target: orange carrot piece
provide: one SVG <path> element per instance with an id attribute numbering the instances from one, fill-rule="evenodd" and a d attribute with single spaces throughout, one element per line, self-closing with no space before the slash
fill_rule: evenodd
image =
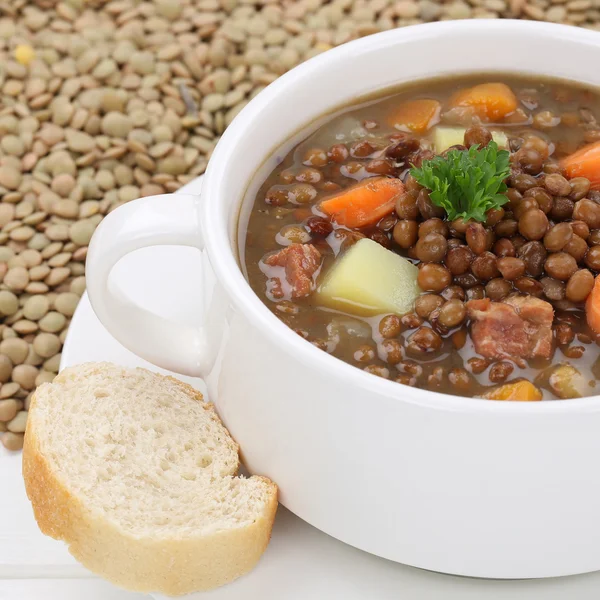
<path id="1" fill-rule="evenodd" d="M 450 100 L 450 107 L 473 107 L 476 113 L 479 117 L 488 121 L 497 121 L 503 118 L 517 109 L 518 103 L 516 96 L 506 84 L 500 83 L 485 83 L 467 89 L 461 90 L 455 93 Z"/>
<path id="2" fill-rule="evenodd" d="M 372 177 L 364 180 L 321 202 L 319 208 L 333 219 L 337 224 L 351 228 L 362 227 L 375 224 L 383 217 L 393 212 L 397 196 L 405 190 L 404 185 L 399 179 L 382 177 Z"/>
<path id="3" fill-rule="evenodd" d="M 600 334 L 600 275 L 597 275 L 595 281 L 594 286 L 586 301 L 585 306 L 586 319 L 589 326 L 596 334 Z"/>
<path id="4" fill-rule="evenodd" d="M 437 101 L 432 99 L 419 99 L 405 102 L 396 107 L 388 119 L 389 124 L 400 130 L 413 132 L 418 134 L 422 134 L 440 121 L 441 104 Z"/>
<path id="5" fill-rule="evenodd" d="M 523 380 L 503 385 L 488 392 L 481 397 L 493 400 L 531 401 L 538 401 L 542 399 L 542 393 L 537 387 L 527 380 Z"/>
<path id="6" fill-rule="evenodd" d="M 600 142 L 596 142 L 585 146 L 579 150 L 563 159 L 561 165 L 565 172 L 566 176 L 570 178 L 579 177 L 584 177 L 590 180 L 592 189 L 600 189 Z"/>

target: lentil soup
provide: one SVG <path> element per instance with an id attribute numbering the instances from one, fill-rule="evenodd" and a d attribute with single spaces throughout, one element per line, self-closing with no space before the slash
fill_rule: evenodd
<path id="1" fill-rule="evenodd" d="M 452 394 L 496 400 L 551 400 L 590 396 L 600 392 L 600 283 L 595 282 L 600 270 L 600 122 L 600 94 L 570 82 L 497 75 L 425 81 L 363 100 L 326 116 L 273 156 L 269 173 L 258 173 L 249 207 L 240 221 L 239 233 L 241 261 L 251 287 L 275 315 L 309 343 L 365 371 L 407 385 Z"/>

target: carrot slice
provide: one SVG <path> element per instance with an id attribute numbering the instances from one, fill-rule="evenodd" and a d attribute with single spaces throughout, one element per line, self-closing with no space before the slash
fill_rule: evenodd
<path id="1" fill-rule="evenodd" d="M 361 227 L 377 223 L 380 219 L 393 211 L 397 196 L 405 190 L 404 185 L 399 179 L 382 177 L 375 177 L 366 179 L 321 202 L 320 209 L 332 218 L 336 223 L 350 228 Z"/>
<path id="2" fill-rule="evenodd" d="M 440 121 L 441 104 L 437 101 L 432 99 L 419 99 L 405 102 L 396 107 L 388 119 L 388 122 L 394 127 L 401 130 L 422 134 Z"/>
<path id="3" fill-rule="evenodd" d="M 595 281 L 594 286 L 586 301 L 585 306 L 586 319 L 589 326 L 596 334 L 600 334 L 600 275 L 597 275 Z"/>
<path id="4" fill-rule="evenodd" d="M 527 380 L 523 380 L 503 385 L 488 392 L 481 397 L 493 400 L 531 401 L 538 401 L 542 399 L 542 393 L 537 387 Z"/>
<path id="5" fill-rule="evenodd" d="M 584 177 L 590 180 L 592 189 L 600 189 L 600 141 L 587 145 L 562 160 L 561 165 L 568 178 L 580 177 Z"/>
<path id="6" fill-rule="evenodd" d="M 459 107 L 473 107 L 477 115 L 481 118 L 490 121 L 497 121 L 503 118 L 517 109 L 518 103 L 516 96 L 506 84 L 500 83 L 486 83 L 456 92 L 450 99 L 450 105 L 452 108 Z"/>

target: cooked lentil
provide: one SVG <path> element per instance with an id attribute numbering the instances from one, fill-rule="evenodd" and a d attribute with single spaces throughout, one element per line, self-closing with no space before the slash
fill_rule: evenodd
<path id="1" fill-rule="evenodd" d="M 600 195 L 584 177 L 569 179 L 558 161 L 587 142 L 589 131 L 600 130 L 600 96 L 593 90 L 563 82 L 526 80 L 509 76 L 501 78 L 522 102 L 510 118 L 490 124 L 468 111 L 461 115 L 446 106 L 455 92 L 486 80 L 482 77 L 418 83 L 332 114 L 326 123 L 294 147 L 278 151 L 277 166 L 265 167 L 250 217 L 240 228 L 244 265 L 251 286 L 280 319 L 324 350 L 367 371 L 402 384 L 466 396 L 479 396 L 498 384 L 526 378 L 542 388 L 544 399 L 558 398 L 548 382 L 554 363 L 570 363 L 582 373 L 587 384 L 581 395 L 595 395 L 600 339 L 587 325 L 584 304 L 600 271 Z M 422 292 L 409 315 L 382 314 L 374 316 L 344 314 L 322 307 L 314 291 L 293 297 L 271 293 L 288 275 L 265 266 L 264 257 L 295 245 L 316 248 L 323 261 L 311 285 L 315 291 L 336 260 L 364 235 L 418 265 L 417 282 Z M 489 209 L 484 222 L 445 219 L 445 211 L 434 204 L 429 193 L 407 171 L 444 150 L 436 147 L 436 127 L 464 127 L 463 139 L 452 142 L 457 149 L 489 143 L 494 133 L 503 132 L 511 152 L 506 205 Z M 400 179 L 405 183 L 387 213 L 372 225 L 346 228 L 320 208 L 322 200 L 375 175 L 365 167 L 382 156 L 392 168 L 375 174 Z M 495 336 L 476 332 L 486 306 L 511 311 L 529 297 L 540 303 L 541 319 L 550 320 L 547 331 L 537 344 L 538 326 L 534 324 L 520 343 L 521 352 L 488 356 L 485 347 Z M 425 96 L 441 102 L 441 123 L 422 133 L 396 130 L 386 119 L 404 100 Z M 407 374 L 404 369 L 405 356 L 420 366 L 418 372 Z M 292 301 L 295 311 L 279 312 L 278 304 Z M 310 194 L 298 197 L 297 185 L 310 185 Z M 498 330 L 495 337 L 511 339 L 512 333 Z M 353 326 L 340 328 L 339 321 L 351 319 Z M 327 342 L 331 330 L 336 332 L 336 344 Z M 562 121 L 559 114 L 577 114 Z M 311 219 L 318 219 L 318 227 L 309 225 Z M 535 92 L 535 106 L 528 98 Z M 293 239 L 281 233 L 295 232 Z"/>

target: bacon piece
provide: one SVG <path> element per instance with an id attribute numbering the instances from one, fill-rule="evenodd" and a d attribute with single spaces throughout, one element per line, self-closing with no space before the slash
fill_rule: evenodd
<path id="1" fill-rule="evenodd" d="M 553 307 L 547 302 L 531 296 L 512 296 L 501 302 L 493 302 L 488 299 L 472 300 L 467 303 L 468 314 L 472 321 L 471 334 L 477 353 L 487 358 L 529 358 L 540 357 L 549 358 L 552 353 L 552 325 L 554 313 Z"/>
<path id="2" fill-rule="evenodd" d="M 263 262 L 267 265 L 273 267 L 284 267 L 285 278 L 291 289 L 291 298 L 299 298 L 307 296 L 315 289 L 315 280 L 314 276 L 320 267 L 321 263 L 321 254 L 317 248 L 311 244 L 303 244 L 295 243 L 277 252 L 266 257 Z"/>

